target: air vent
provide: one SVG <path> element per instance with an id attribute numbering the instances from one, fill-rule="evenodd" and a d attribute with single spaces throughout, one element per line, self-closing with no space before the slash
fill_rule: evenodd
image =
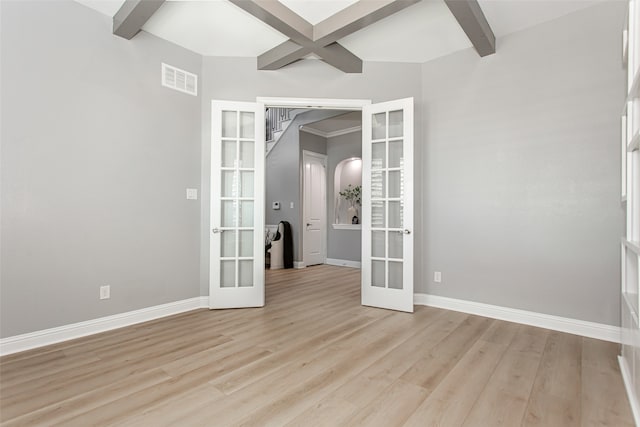
<path id="1" fill-rule="evenodd" d="M 173 89 L 196 96 L 197 96 L 197 75 L 188 72 L 166 64 L 162 63 L 162 85 L 169 88 Z"/>

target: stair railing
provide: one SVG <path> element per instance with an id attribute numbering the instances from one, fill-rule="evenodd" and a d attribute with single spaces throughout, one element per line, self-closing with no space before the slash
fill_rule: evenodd
<path id="1" fill-rule="evenodd" d="M 268 107 L 265 114 L 266 126 L 266 142 L 273 141 L 275 133 L 282 130 L 282 123 L 290 119 L 290 113 L 291 109 L 283 108 L 272 107 Z"/>

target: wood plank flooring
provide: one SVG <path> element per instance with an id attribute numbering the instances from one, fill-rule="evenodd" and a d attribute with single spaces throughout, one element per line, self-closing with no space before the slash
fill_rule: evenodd
<path id="1" fill-rule="evenodd" d="M 0 425 L 5 426 L 100 426 L 476 426 L 633 426 L 633 422 L 617 363 L 618 345 L 610 343 L 456 312 L 417 306 L 414 315 L 360 306 L 359 270 L 343 267 L 320 266 L 299 270 L 267 271 L 267 303 L 264 308 L 214 311 L 200 310 L 0 358 Z"/>

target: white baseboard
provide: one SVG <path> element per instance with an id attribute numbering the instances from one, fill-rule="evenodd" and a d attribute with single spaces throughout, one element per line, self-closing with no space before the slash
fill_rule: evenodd
<path id="1" fill-rule="evenodd" d="M 301 269 L 306 267 L 304 261 L 294 261 L 293 265 L 295 269 Z"/>
<path id="2" fill-rule="evenodd" d="M 638 400 L 638 396 L 636 395 L 631 374 L 626 360 L 622 357 L 618 355 L 618 359 L 621 373 L 630 405 L 636 426 L 640 426 L 640 405 Z"/>
<path id="3" fill-rule="evenodd" d="M 0 355 L 6 355 L 82 337 L 164 317 L 196 309 L 208 307 L 208 297 L 196 297 L 188 299 L 155 306 L 72 324 L 0 339 Z"/>
<path id="4" fill-rule="evenodd" d="M 0 356 L 19 352 L 136 324 L 200 308 L 208 308 L 208 295 L 174 302 L 118 314 L 73 324 L 0 339 Z M 554 330 L 619 343 L 621 342 L 620 328 L 613 326 L 516 309 L 457 299 L 426 294 L 414 294 L 415 305 L 423 305 L 457 311 Z M 327 259 L 326 264 L 360 268 L 359 262 L 345 260 Z M 640 421 L 640 409 L 634 395 L 629 394 L 636 420 Z"/>
<path id="5" fill-rule="evenodd" d="M 343 266 L 355 268 L 361 268 L 361 262 L 348 260 L 335 259 L 327 258 L 325 262 L 327 264 L 337 266 Z"/>
<path id="6" fill-rule="evenodd" d="M 621 343 L 621 331 L 619 327 L 557 316 L 493 305 L 427 294 L 414 294 L 414 304 L 423 305 L 451 310 L 533 326 L 617 343 Z"/>

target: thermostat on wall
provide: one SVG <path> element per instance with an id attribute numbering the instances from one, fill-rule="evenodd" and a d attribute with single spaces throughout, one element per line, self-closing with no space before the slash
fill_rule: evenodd
<path id="1" fill-rule="evenodd" d="M 272 203 L 272 209 L 275 210 L 279 210 L 280 208 L 280 202 L 278 201 L 276 201 Z"/>

